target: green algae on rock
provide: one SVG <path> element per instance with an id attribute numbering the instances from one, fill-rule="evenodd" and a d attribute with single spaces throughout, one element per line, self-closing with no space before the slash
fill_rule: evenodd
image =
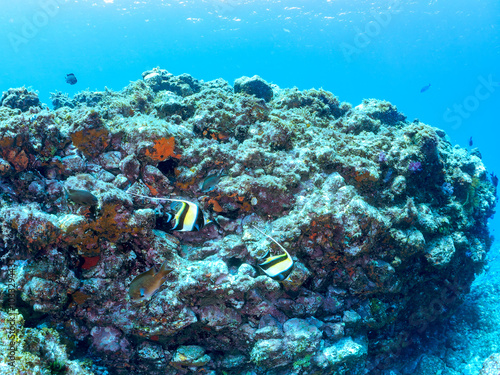
<path id="1" fill-rule="evenodd" d="M 311 374 L 330 372 L 350 374 L 378 373 L 434 321 L 447 317 L 465 296 L 476 275 L 483 270 L 491 242 L 486 222 L 496 207 L 495 189 L 478 154 L 452 146 L 443 131 L 415 120 L 410 124 L 392 103 L 370 99 L 353 108 L 325 90 L 282 89 L 257 77 L 238 79 L 234 88 L 221 79 L 204 82 L 185 74 L 177 76 L 157 67 L 121 91 L 81 92 L 71 99 L 57 92 L 53 97 L 54 110 L 23 106 L 24 89 L 10 90 L 8 102 L 0 108 L 0 258 L 18 260 L 14 267 L 17 298 L 30 325 L 51 324 L 84 355 L 92 355 L 113 374 L 174 374 L 191 371 L 208 373 Z M 170 210 L 166 202 L 137 197 L 132 194 L 193 201 L 217 223 L 199 232 L 169 233 L 160 225 Z M 279 284 L 257 267 L 270 242 L 250 229 L 256 224 L 286 248 L 294 264 L 293 272 Z M 126 298 L 133 276 L 167 261 L 173 272 L 147 304 L 133 304 Z M 99 201 L 92 213 L 87 206 L 70 207 L 65 198 L 64 186 L 92 192 Z M 214 170 L 228 173 L 215 187 L 200 192 L 200 185 Z M 7 268 L 0 268 L 3 298 Z"/>

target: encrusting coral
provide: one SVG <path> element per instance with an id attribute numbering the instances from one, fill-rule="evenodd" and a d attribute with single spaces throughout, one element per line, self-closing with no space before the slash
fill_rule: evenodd
<path id="1" fill-rule="evenodd" d="M 0 277 L 6 284 L 8 273 L 14 276 L 16 302 L 30 326 L 47 325 L 51 336 L 71 341 L 74 358 L 86 355 L 112 374 L 181 374 L 197 372 L 211 374 L 344 374 L 381 373 L 432 322 L 448 316 L 466 294 L 475 275 L 482 271 L 491 242 L 486 223 L 496 207 L 495 189 L 479 156 L 451 145 L 444 131 L 416 121 L 411 123 L 388 102 L 371 99 L 354 108 L 323 90 L 280 89 L 257 76 L 238 79 L 234 89 L 223 80 L 205 82 L 155 68 L 120 92 L 81 92 L 71 99 L 60 93 L 53 94 L 54 110 L 43 109 L 26 89 L 9 90 L 0 109 L 0 256 L 3 264 L 16 259 L 15 265 L 2 267 Z M 215 222 L 196 232 L 174 232 L 168 220 L 175 212 L 168 201 L 143 197 L 184 199 L 194 203 Z M 128 288 L 137 275 L 164 264 L 170 269 L 161 287 L 144 304 L 129 300 Z M 268 234 L 293 257 L 293 270 L 282 283 L 270 278 L 258 267 L 263 257 L 281 254 L 283 250 L 259 231 Z M 70 373 L 67 355 L 46 359 L 36 347 L 24 346 L 18 364 L 29 363 L 28 357 L 47 370 L 51 360 L 66 363 L 64 373 Z M 205 178 L 224 171 L 224 175 L 208 190 L 200 191 Z M 7 288 L 3 288 L 3 309 L 7 309 Z M 81 197 L 67 199 L 70 191 L 80 191 Z M 34 337 L 44 330 L 32 328 Z"/>

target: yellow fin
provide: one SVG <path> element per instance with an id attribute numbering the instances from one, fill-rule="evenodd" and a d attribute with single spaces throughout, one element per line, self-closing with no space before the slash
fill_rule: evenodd
<path id="1" fill-rule="evenodd" d="M 280 281 L 282 281 L 286 279 L 292 270 L 294 265 L 294 261 L 284 247 L 278 243 L 275 239 L 270 236 L 266 234 L 256 227 L 252 225 L 253 229 L 254 228 L 277 244 L 284 252 L 284 254 L 273 256 L 266 258 L 264 262 L 258 265 L 265 274 L 274 279 Z"/>

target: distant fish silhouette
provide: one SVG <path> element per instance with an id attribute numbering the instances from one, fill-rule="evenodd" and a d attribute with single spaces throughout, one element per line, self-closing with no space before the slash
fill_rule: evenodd
<path id="1" fill-rule="evenodd" d="M 492 182 L 493 186 L 494 184 L 495 189 L 497 188 L 498 184 L 498 178 L 493 172 L 491 173 L 490 174 Z"/>
<path id="2" fill-rule="evenodd" d="M 69 73 L 71 74 L 67 74 L 65 78 L 66 83 L 73 85 L 77 83 L 77 79 L 73 73 Z"/>
<path id="3" fill-rule="evenodd" d="M 431 84 L 429 82 L 429 84 L 421 88 L 420 92 L 422 93 L 426 91 L 430 88 Z"/>

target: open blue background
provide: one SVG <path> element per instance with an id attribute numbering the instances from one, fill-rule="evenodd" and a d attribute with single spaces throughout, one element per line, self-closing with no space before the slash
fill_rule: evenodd
<path id="1" fill-rule="evenodd" d="M 479 89 L 482 80 L 500 81 L 500 2 L 496 0 L 438 0 L 416 1 L 314 0 L 265 1 L 209 0 L 183 1 L 81 0 L 18 0 L 14 2 L 1 1 L 0 10 L 0 90 L 28 85 L 38 91 L 43 102 L 50 104 L 49 93 L 57 90 L 73 94 L 83 89 L 102 90 L 106 87 L 117 90 L 140 78 L 142 71 L 159 66 L 175 74 L 187 73 L 204 81 L 222 77 L 231 84 L 237 77 L 257 75 L 282 87 L 323 88 L 332 92 L 342 100 L 357 105 L 365 98 L 385 99 L 396 105 L 411 121 L 415 118 L 446 131 L 454 144 L 466 147 L 471 135 L 475 146 L 479 147 L 488 170 L 500 174 L 499 131 L 500 85 Z M 78 77 L 78 85 L 68 86 L 63 77 L 71 71 Z M 490 222 L 492 234 L 499 233 L 499 219 Z M 430 82 L 431 88 L 420 94 L 420 89 Z M 462 113 L 456 109 L 463 105 Z"/>

